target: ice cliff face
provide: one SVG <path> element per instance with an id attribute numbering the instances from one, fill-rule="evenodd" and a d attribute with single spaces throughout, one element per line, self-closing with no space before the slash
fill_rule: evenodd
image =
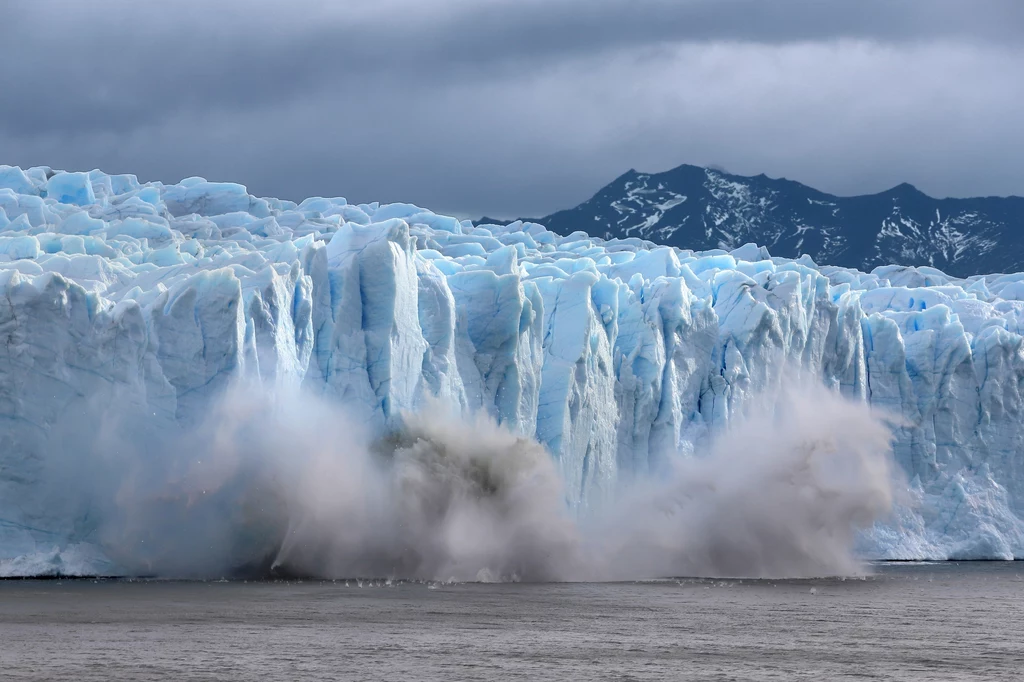
<path id="1" fill-rule="evenodd" d="M 0 569 L 9 574 L 72 569 L 69 557 L 91 556 L 89 513 L 41 503 L 33 488 L 64 467 L 50 457 L 55 440 L 79 438 L 78 417 L 105 402 L 129 405 L 165 420 L 185 423 L 202 415 L 213 397 L 239 375 L 302 389 L 345 403 L 381 430 L 434 397 L 468 412 L 484 410 L 518 433 L 533 436 L 549 450 L 565 480 L 568 505 L 583 510 L 624 480 L 656 472 L 669 454 L 689 451 L 735 416 L 749 397 L 777 386 L 784 376 L 799 372 L 902 417 L 894 451 L 910 487 L 897 518 L 877 527 L 862 541 L 867 554 L 888 558 L 1024 558 L 1024 351 L 1024 276 L 953 278 L 931 268 L 882 267 L 868 273 L 770 257 L 762 247 L 695 253 L 633 239 L 603 241 L 580 233 L 560 237 L 535 223 L 477 226 L 406 204 L 348 204 L 344 199 L 311 198 L 299 203 L 250 196 L 241 185 L 189 178 L 176 185 L 140 184 L 134 176 L 0 167 Z"/>

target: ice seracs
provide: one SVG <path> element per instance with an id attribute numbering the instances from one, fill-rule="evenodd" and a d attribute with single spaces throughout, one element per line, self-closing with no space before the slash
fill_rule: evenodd
<path id="1" fill-rule="evenodd" d="M 52 460 L 54 438 L 73 438 L 79 417 L 103 403 L 127 405 L 175 423 L 197 419 L 217 393 L 239 375 L 309 391 L 361 411 L 380 430 L 433 398 L 470 412 L 483 410 L 516 432 L 536 438 L 550 451 L 566 484 L 567 504 L 582 511 L 627 479 L 656 472 L 670 454 L 690 451 L 734 418 L 749 397 L 771 390 L 788 374 L 801 373 L 899 416 L 895 453 L 909 484 L 908 501 L 895 519 L 864 537 L 864 550 L 880 558 L 1024 558 L 1024 330 L 1024 275 L 951 278 L 932 268 L 883 267 L 868 273 L 777 258 L 755 245 L 697 254 L 636 239 L 601 240 L 580 232 L 560 237 L 537 224 L 475 225 L 407 204 L 349 204 L 342 198 L 310 198 L 301 203 L 250 196 L 242 185 L 190 178 L 177 184 L 141 183 L 133 176 L 0 167 L 0 573 L 18 573 L 39 562 L 69 571 L 59 552 L 91 557 L 89 515 L 74 506 L 44 503 L 37 486 L 54 485 L 69 462 Z"/>

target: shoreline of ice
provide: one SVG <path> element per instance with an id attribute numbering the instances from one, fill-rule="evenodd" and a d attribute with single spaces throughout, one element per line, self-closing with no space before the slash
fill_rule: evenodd
<path id="1" fill-rule="evenodd" d="M 570 507 L 582 508 L 624 479 L 657 471 L 666 452 L 687 451 L 728 422 L 751 396 L 773 387 L 795 366 L 846 395 L 902 416 L 894 452 L 915 504 L 862 538 L 864 555 L 889 559 L 1024 559 L 1024 275 L 988 275 L 959 280 L 929 268 L 882 267 L 870 273 L 774 258 L 758 246 L 697 254 L 634 239 L 606 241 L 578 233 L 562 238 L 535 224 L 477 226 L 406 204 L 349 204 L 343 199 L 311 198 L 299 203 L 250 196 L 241 185 L 189 178 L 175 185 L 140 184 L 133 176 L 0 167 L 0 423 L 0 574 L 15 574 L 37 561 L 95 565 L 88 520 L 42 504 L 36 487 L 51 484 L 45 454 L 56 429 L 90 399 L 127 401 L 171 421 L 193 420 L 235 376 L 248 376 L 270 385 L 295 386 L 365 410 L 365 420 L 381 428 L 433 395 L 464 411 L 484 410 L 518 433 L 534 437 L 552 452 L 567 487 Z"/>

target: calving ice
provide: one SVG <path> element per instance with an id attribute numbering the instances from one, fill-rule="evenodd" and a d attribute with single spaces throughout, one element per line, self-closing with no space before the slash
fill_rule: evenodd
<path id="1" fill-rule="evenodd" d="M 452 485 L 421 480 L 448 466 L 406 466 L 415 443 L 378 451 L 393 434 L 404 434 L 425 408 L 490 417 L 504 434 L 540 444 L 551 460 L 515 470 L 547 492 L 540 507 L 500 497 L 497 509 L 552 509 L 565 538 L 529 514 L 526 526 L 493 521 L 520 544 L 523 528 L 545 528 L 544 541 L 566 546 L 567 559 L 533 568 L 539 577 L 573 579 L 577 557 L 598 554 L 609 575 L 628 573 L 618 558 L 640 542 L 645 573 L 670 570 L 743 574 L 744 557 L 709 540 L 735 532 L 778 539 L 795 550 L 865 527 L 853 541 L 863 557 L 918 559 L 1024 557 L 1023 279 L 1012 275 L 951 278 L 931 268 L 880 267 L 869 273 L 777 258 L 756 247 L 694 253 L 636 239 L 602 240 L 579 233 L 561 237 L 536 224 L 476 225 L 405 204 L 350 204 L 339 198 L 295 202 L 251 197 L 241 185 L 191 178 L 174 185 L 139 183 L 134 176 L 0 167 L 0 572 L 8 574 L 138 571 L 189 572 L 166 556 L 191 557 L 206 570 L 298 557 L 301 571 L 357 554 L 372 567 L 428 566 L 427 572 L 489 569 L 492 553 L 452 543 L 462 530 L 441 523 L 411 559 L 394 538 L 363 539 L 357 519 L 402 519 L 405 498 L 426 506 L 523 487 L 481 484 L 476 455 L 465 455 Z M 354 506 L 305 508 L 297 501 L 315 498 L 288 467 L 348 476 L 323 464 L 346 436 L 319 420 L 283 419 L 282 395 L 336 408 L 366 431 L 354 471 L 371 471 L 383 493 Z M 267 415 L 239 433 L 224 403 L 243 381 L 270 395 Z M 878 463 L 853 442 L 860 436 L 878 453 L 888 446 L 874 428 L 880 415 L 893 423 L 895 507 L 876 483 Z M 167 519 L 177 514 L 212 533 L 205 545 L 229 548 L 227 557 L 177 551 Z M 857 488 L 839 496 L 840 508 L 817 504 L 837 497 L 841 476 L 819 463 L 821 453 L 841 453 Z M 731 458 L 729 444 L 747 455 L 731 465 L 759 472 L 759 479 L 726 476 L 713 462 Z M 323 536 L 339 517 L 358 530 L 350 544 Z M 795 382 L 820 403 L 824 432 L 792 389 Z M 844 570 L 831 550 L 808 557 L 813 571 Z M 755 501 L 758 480 L 786 484 L 804 481 L 792 496 L 775 487 Z M 295 437 L 237 440 L 274 424 Z M 775 511 L 800 537 L 758 523 Z M 620 531 L 591 543 L 596 522 Z M 822 536 L 807 519 L 825 516 L 831 531 Z M 660 519 L 656 539 L 650 523 L 630 525 L 629 518 Z M 806 478 L 761 466 L 770 459 Z M 416 480 L 427 496 L 402 498 Z M 772 419 L 758 411 L 766 400 L 779 408 Z M 532 569 L 504 563 L 510 576 Z M 781 562 L 763 572 L 790 572 Z M 748 435 L 759 424 L 764 442 Z M 680 549 L 663 554 L 674 537 Z"/>

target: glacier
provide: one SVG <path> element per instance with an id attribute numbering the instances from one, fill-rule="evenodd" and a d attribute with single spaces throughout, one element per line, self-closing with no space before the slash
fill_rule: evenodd
<path id="1" fill-rule="evenodd" d="M 877 559 L 1024 559 L 1024 275 L 1001 274 L 954 278 L 932 268 L 887 266 L 866 272 L 771 256 L 762 246 L 695 253 L 634 238 L 604 240 L 579 232 L 562 237 L 535 223 L 476 224 L 407 204 L 351 204 L 342 198 L 310 198 L 299 203 L 250 195 L 244 186 L 192 177 L 171 186 L 126 175 L 0 166 L 0 543 L 0 575 L 103 573 L 117 568 L 97 542 L 89 508 L 40 493 L 40 486 L 70 486 L 91 464 L 66 458 L 98 428 L 97 408 L 115 405 L 165 424 L 196 424 L 239 376 L 284 390 L 299 389 L 355 411 L 366 428 L 385 431 L 406 414 L 438 400 L 466 414 L 481 413 L 546 447 L 563 482 L 567 507 L 582 514 L 626 481 L 659 475 L 672 455 L 691 455 L 741 414 L 746 404 L 799 374 L 894 417 L 894 451 L 903 487 L 896 511 L 860 536 L 859 551 Z"/>

